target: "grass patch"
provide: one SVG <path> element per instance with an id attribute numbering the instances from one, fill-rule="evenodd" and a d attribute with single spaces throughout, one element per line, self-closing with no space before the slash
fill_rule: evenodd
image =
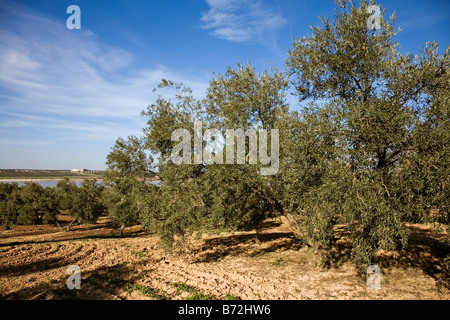
<path id="1" fill-rule="evenodd" d="M 233 295 L 226 295 L 221 298 L 223 300 L 241 300 L 241 298 L 237 296 Z"/>
<path id="2" fill-rule="evenodd" d="M 197 292 L 199 293 L 195 293 L 186 298 L 186 300 L 218 300 L 218 298 L 216 296 L 208 294 L 205 294 L 201 292 Z"/>
<path id="3" fill-rule="evenodd" d="M 193 294 L 197 292 L 197 290 L 195 287 L 187 285 L 187 284 L 179 282 L 175 282 L 177 283 L 168 283 L 168 285 L 177 289 L 176 293 L 177 295 L 181 293 L 182 292 L 187 292 Z"/>
<path id="4" fill-rule="evenodd" d="M 131 251 L 131 253 L 135 255 L 139 258 L 141 259 L 142 258 L 147 257 L 147 251 L 145 248 L 144 250 L 136 251 Z"/>
<path id="5" fill-rule="evenodd" d="M 218 297 L 214 295 L 205 293 L 200 291 L 196 288 L 187 284 L 179 282 L 172 282 L 166 284 L 177 289 L 176 294 L 177 295 L 178 295 L 182 292 L 186 292 L 190 294 L 189 295 L 186 299 L 187 300 L 242 300 L 238 297 L 233 295 L 226 295 L 222 297 Z"/>
<path id="6" fill-rule="evenodd" d="M 278 266 L 286 264 L 286 261 L 285 261 L 280 257 L 277 256 L 277 258 L 276 256 L 272 262 L 273 265 Z"/>
<path id="7" fill-rule="evenodd" d="M 124 289 L 126 292 L 131 293 L 134 291 L 138 291 L 139 292 L 143 295 L 149 297 L 150 297 L 156 300 L 167 300 L 169 299 L 161 290 L 153 288 L 143 285 L 133 284 L 129 282 L 125 284 Z"/>

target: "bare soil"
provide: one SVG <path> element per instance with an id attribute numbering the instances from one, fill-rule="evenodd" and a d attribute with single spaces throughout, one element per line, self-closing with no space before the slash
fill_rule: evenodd
<path id="1" fill-rule="evenodd" d="M 295 239 L 285 219 L 267 221 L 258 243 L 253 232 L 243 232 L 204 236 L 196 240 L 192 239 L 184 247 L 168 253 L 158 247 L 158 238 L 145 232 L 138 226 L 125 229 L 124 236 L 110 227 L 105 217 L 96 224 L 72 226 L 71 231 L 65 231 L 53 225 L 19 226 L 12 230 L 0 231 L 0 299 L 102 299 L 124 299 L 128 300 L 153 299 L 269 299 L 419 299 L 450 300 L 449 273 L 443 264 L 445 231 L 437 232 L 427 225 L 410 225 L 412 233 L 409 248 L 391 253 L 380 253 L 381 289 L 369 289 L 366 284 L 366 276 L 359 274 L 352 262 L 342 262 L 326 268 L 320 265 L 315 254 Z M 81 289 L 68 290 L 66 283 L 69 276 L 66 269 L 71 265 L 77 265 L 81 271 Z M 69 217 L 60 216 L 59 220 L 69 222 Z"/>

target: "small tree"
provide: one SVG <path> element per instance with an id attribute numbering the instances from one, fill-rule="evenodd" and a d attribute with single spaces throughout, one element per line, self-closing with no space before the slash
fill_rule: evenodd
<path id="1" fill-rule="evenodd" d="M 17 222 L 18 211 L 20 207 L 21 203 L 18 190 L 19 188 L 17 183 L 12 184 L 6 183 L 0 183 L 0 220 L 5 230 L 7 230 L 14 226 Z"/>
<path id="2" fill-rule="evenodd" d="M 78 189 L 77 185 L 73 182 L 70 181 L 68 177 L 65 177 L 59 181 L 58 182 L 56 186 L 57 197 L 58 197 L 60 209 L 66 211 L 71 209 L 73 205 L 73 198 Z"/>
<path id="3" fill-rule="evenodd" d="M 57 216 L 60 212 L 60 206 L 59 201 L 58 194 L 55 188 L 45 188 L 44 191 L 41 207 L 42 216 L 41 217 L 43 224 L 57 223 Z"/>
<path id="4" fill-rule="evenodd" d="M 40 184 L 32 182 L 26 182 L 24 186 L 20 187 L 20 196 L 22 204 L 18 212 L 17 223 L 22 224 L 52 223 L 56 222 L 56 216 L 59 212 L 59 207 L 55 191 L 51 189 L 45 189 Z"/>
<path id="5" fill-rule="evenodd" d="M 140 209 L 138 205 L 137 197 L 143 190 L 146 180 L 150 176 L 154 175 L 150 169 L 151 161 L 145 153 L 142 141 L 135 137 L 129 137 L 127 141 L 121 138 L 117 139 L 114 147 L 108 156 L 106 161 L 108 168 L 104 175 L 104 183 L 109 186 L 103 191 L 103 199 L 114 227 L 119 228 L 122 234 L 125 227 L 132 226 L 138 222 L 140 215 Z"/>
<path id="6" fill-rule="evenodd" d="M 80 187 L 76 191 L 73 195 L 72 199 L 73 203 L 69 211 L 70 215 L 75 218 L 75 220 L 81 223 L 95 223 L 104 210 L 104 206 L 102 202 L 102 192 L 104 188 L 102 185 L 98 185 L 96 179 L 84 179 Z"/>

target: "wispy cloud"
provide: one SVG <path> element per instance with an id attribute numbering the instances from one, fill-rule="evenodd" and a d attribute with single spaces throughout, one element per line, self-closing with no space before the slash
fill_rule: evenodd
<path id="1" fill-rule="evenodd" d="M 109 148 L 118 136 L 140 135 L 146 120 L 140 117 L 140 112 L 158 98 L 152 90 L 164 78 L 183 83 L 192 88 L 198 96 L 203 95 L 209 79 L 201 79 L 176 71 L 157 63 L 144 66 L 138 64 L 133 54 L 123 48 L 106 43 L 88 29 L 68 30 L 64 20 L 54 20 L 19 3 L 0 0 L 0 167 L 76 167 L 82 163 L 95 168 L 102 168 Z"/>
<path id="2" fill-rule="evenodd" d="M 107 129 L 102 130 L 102 125 L 118 125 L 125 120 L 136 119 L 142 110 L 156 98 L 152 90 L 163 77 L 178 81 L 187 80 L 183 76 L 162 65 L 155 65 L 147 67 L 135 66 L 132 54 L 125 50 L 102 42 L 90 30 L 68 30 L 65 25 L 65 21 L 53 21 L 19 4 L 6 3 L 2 8 L 2 17 L 8 17 L 0 22 L 0 127 L 10 127 L 13 120 L 18 125 L 25 123 L 29 125 L 36 115 L 46 114 L 45 123 L 39 121 L 43 127 L 51 127 L 56 130 L 63 128 L 70 131 L 81 131 L 76 128 L 87 129 L 85 124 L 96 120 L 95 131 L 107 135 L 113 134 L 113 130 Z M 206 89 L 207 81 L 191 79 L 185 83 L 198 91 Z M 20 109 L 20 114 L 11 115 Z"/>
<path id="3" fill-rule="evenodd" d="M 19 22 L 7 29 L 0 29 L 0 85 L 13 93 L 9 98 L 9 103 L 3 104 L 3 109 L 13 107 L 16 111 L 19 106 L 25 111 L 34 111 L 51 113 L 99 116 L 128 116 L 137 114 L 149 101 L 152 86 L 168 72 L 162 67 L 144 70 L 132 70 L 132 57 L 127 51 L 98 42 L 93 34 L 87 31 L 79 31 L 69 30 L 63 25 L 52 22 L 43 24 L 33 16 L 26 21 L 22 21 L 23 27 Z"/>
<path id="4" fill-rule="evenodd" d="M 203 28 L 211 30 L 212 35 L 218 38 L 239 42 L 244 42 L 252 40 L 262 40 L 267 33 L 275 32 L 287 24 L 287 20 L 273 8 L 268 6 L 261 0 L 206 0 L 210 8 L 208 11 L 202 14 L 201 21 L 204 23 Z"/>

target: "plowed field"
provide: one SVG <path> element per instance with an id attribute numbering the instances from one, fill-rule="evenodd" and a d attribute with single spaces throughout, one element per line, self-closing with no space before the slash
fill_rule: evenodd
<path id="1" fill-rule="evenodd" d="M 282 219 L 268 221 L 258 243 L 253 232 L 230 233 L 213 236 L 204 236 L 200 239 L 190 241 L 184 248 L 168 253 L 158 247 L 158 237 L 147 234 L 139 227 L 128 228 L 122 237 L 117 230 L 110 229 L 105 218 L 96 224 L 72 226 L 71 231 L 65 231 L 55 226 L 19 226 L 12 230 L 0 231 L 0 299 L 226 299 L 446 299 L 450 298 L 448 271 L 442 264 L 445 233 L 432 232 L 430 227 L 422 225 L 411 225 L 412 234 L 409 247 L 394 254 L 386 254 L 386 262 L 381 265 L 381 289 L 368 289 L 365 276 L 358 275 L 356 268 L 348 261 L 326 268 L 320 266 L 311 250 L 301 245 L 293 236 L 286 221 Z M 81 289 L 68 290 L 66 283 L 69 276 L 66 269 L 71 265 L 77 265 L 81 272 Z"/>

